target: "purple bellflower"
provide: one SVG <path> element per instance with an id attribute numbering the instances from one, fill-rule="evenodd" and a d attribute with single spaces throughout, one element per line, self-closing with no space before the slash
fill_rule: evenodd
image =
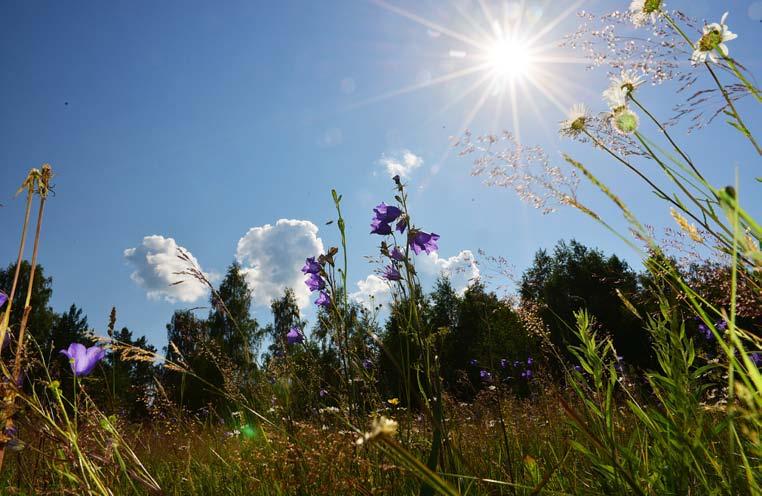
<path id="1" fill-rule="evenodd" d="M 330 307 L 331 303 L 331 299 L 325 291 L 320 291 L 319 295 L 315 302 L 316 305 L 326 308 Z"/>
<path id="2" fill-rule="evenodd" d="M 373 361 L 367 358 L 365 359 L 363 359 L 362 364 L 363 368 L 367 370 L 371 370 L 373 367 Z"/>
<path id="3" fill-rule="evenodd" d="M 325 286 L 325 282 L 318 274 L 310 273 L 305 283 L 312 292 L 319 290 L 322 290 Z"/>
<path id="4" fill-rule="evenodd" d="M 0 291 L 0 307 L 1 309 L 8 300 L 8 297 L 4 292 Z"/>
<path id="5" fill-rule="evenodd" d="M 474 366 L 474 367 L 478 365 L 478 360 L 476 359 L 470 359 L 468 363 L 469 363 L 470 366 Z"/>
<path id="6" fill-rule="evenodd" d="M 99 361 L 105 357 L 105 351 L 102 347 L 94 346 L 87 348 L 83 345 L 79 343 L 71 343 L 68 348 L 64 350 L 60 350 L 61 353 L 68 357 L 72 370 L 76 376 L 85 376 L 90 374 Z"/>
<path id="7" fill-rule="evenodd" d="M 751 361 L 758 367 L 762 366 L 762 356 L 759 352 L 755 352 L 750 355 L 750 357 Z"/>
<path id="8" fill-rule="evenodd" d="M 486 382 L 491 381 L 492 377 L 491 373 L 489 371 L 485 370 L 481 370 L 480 373 L 480 378 L 481 380 Z"/>
<path id="9" fill-rule="evenodd" d="M 429 255 L 439 249 L 436 241 L 441 237 L 434 233 L 428 233 L 421 231 L 417 231 L 409 237 L 408 241 L 409 245 L 415 253 L 417 255 L 424 251 Z"/>
<path id="10" fill-rule="evenodd" d="M 294 326 L 289 331 L 286 336 L 288 344 L 291 345 L 301 343 L 305 340 L 303 335 L 298 327 Z"/>
<path id="11" fill-rule="evenodd" d="M 399 248 L 398 245 L 397 247 L 396 245 L 390 253 L 390 258 L 391 258 L 396 261 L 401 262 L 405 259 L 405 256 Z"/>
<path id="12" fill-rule="evenodd" d="M 382 202 L 382 203 L 375 207 L 373 210 L 375 214 L 375 218 L 381 222 L 388 224 L 393 222 L 403 213 L 399 208 L 394 206 L 388 205 Z"/>
<path id="13" fill-rule="evenodd" d="M 507 368 L 507 367 L 509 363 L 507 359 L 504 358 L 499 360 L 499 367 L 503 369 Z"/>
<path id="14" fill-rule="evenodd" d="M 697 328 L 699 332 L 703 335 L 705 339 L 709 341 L 713 340 L 714 336 L 710 328 L 703 323 L 699 323 Z"/>
<path id="15" fill-rule="evenodd" d="M 390 265 L 390 266 L 385 267 L 382 277 L 387 280 L 392 281 L 397 281 L 401 280 L 401 275 L 399 271 L 394 267 Z"/>
<path id="16" fill-rule="evenodd" d="M 395 229 L 400 233 L 404 233 L 408 223 L 408 221 L 406 217 L 402 217 L 397 223 Z"/>
<path id="17" fill-rule="evenodd" d="M 305 265 L 304 265 L 301 270 L 304 274 L 319 274 L 321 269 L 320 263 L 315 260 L 315 257 L 310 257 L 306 259 Z"/>
<path id="18" fill-rule="evenodd" d="M 388 235 L 392 233 L 392 229 L 390 225 L 374 217 L 371 224 L 371 234 Z"/>

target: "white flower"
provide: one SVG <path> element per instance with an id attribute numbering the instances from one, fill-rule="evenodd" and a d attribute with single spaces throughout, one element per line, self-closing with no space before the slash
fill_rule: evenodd
<path id="1" fill-rule="evenodd" d="M 637 130 L 639 123 L 639 116 L 625 106 L 623 106 L 613 111 L 610 116 L 610 121 L 615 130 L 622 134 L 630 134 Z"/>
<path id="2" fill-rule="evenodd" d="M 649 22 L 654 23 L 656 22 L 664 7 L 662 0 L 633 0 L 630 5 L 630 12 L 633 23 L 639 28 Z"/>
<path id="3" fill-rule="evenodd" d="M 398 426 L 397 422 L 382 416 L 374 420 L 371 431 L 365 433 L 355 441 L 357 445 L 361 445 L 364 443 L 380 437 L 392 437 L 396 434 Z"/>
<path id="4" fill-rule="evenodd" d="M 637 89 L 644 81 L 641 76 L 634 72 L 625 70 L 618 76 L 612 77 L 610 86 L 603 93 L 604 98 L 612 109 L 626 105 L 626 97 Z"/>
<path id="5" fill-rule="evenodd" d="M 708 57 L 712 62 L 717 63 L 718 59 L 716 55 L 715 50 L 719 51 L 723 56 L 727 56 L 730 52 L 724 42 L 730 41 L 737 38 L 737 35 L 731 32 L 725 22 L 728 16 L 728 12 L 725 12 L 721 19 L 720 23 L 713 23 L 704 26 L 702 36 L 697 42 L 690 61 L 694 64 L 704 63 Z"/>
<path id="6" fill-rule="evenodd" d="M 565 120 L 560 123 L 560 134 L 574 137 L 575 136 L 583 131 L 590 117 L 588 109 L 582 104 L 574 104 L 571 108 Z"/>

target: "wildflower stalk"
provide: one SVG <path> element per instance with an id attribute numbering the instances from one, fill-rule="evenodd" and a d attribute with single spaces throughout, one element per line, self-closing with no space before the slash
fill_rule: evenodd
<path id="1" fill-rule="evenodd" d="M 24 347 L 25 333 L 31 308 L 31 298 L 37 264 L 37 260 L 42 223 L 47 194 L 43 192 L 41 185 L 38 189 L 40 196 L 40 200 L 32 255 L 30 272 L 23 313 L 19 329 L 16 352 L 13 371 L 13 378 L 16 383 L 20 377 L 21 369 L 21 364 Z M 44 179 L 45 178 L 41 178 L 41 183 Z"/>
<path id="2" fill-rule="evenodd" d="M 432 442 L 427 465 L 430 471 L 435 471 L 439 463 L 442 448 L 448 446 L 443 401 L 442 395 L 443 391 L 436 358 L 432 356 L 432 349 L 435 345 L 432 340 L 433 336 L 428 332 L 424 334 L 423 324 L 418 309 L 419 297 L 417 279 L 415 270 L 409 258 L 410 244 L 406 241 L 404 254 L 405 278 L 407 289 L 408 315 L 407 324 L 408 331 L 415 336 L 420 355 L 419 359 L 421 368 L 416 367 L 416 379 L 423 402 L 432 423 Z M 411 222 L 407 202 L 407 194 L 402 183 L 395 179 L 399 193 L 396 197 L 402 209 L 402 214 L 407 221 L 408 237 L 414 228 Z M 435 488 L 430 485 L 424 483 L 421 488 L 421 495 L 431 495 Z M 410 401 L 410 387 L 409 382 L 407 386 L 408 402 Z"/>
<path id="3" fill-rule="evenodd" d="M 759 155 L 762 155 L 762 150 L 756 140 L 743 121 L 732 100 L 729 94 L 718 78 L 715 72 L 707 61 L 705 64 L 712 78 L 721 92 L 729 107 L 731 117 L 735 118 L 735 123 L 730 123 L 735 127 L 745 136 L 747 137 L 754 147 Z"/>
<path id="4" fill-rule="evenodd" d="M 736 121 L 730 124 L 736 127 L 752 143 L 758 154 L 762 155 L 762 150 L 751 133 L 748 128 L 744 123 L 729 94 L 708 62 L 703 62 L 728 105 L 729 110 L 728 114 Z M 665 12 L 664 17 L 673 29 L 687 42 L 691 49 L 695 49 L 694 43 L 679 26 L 669 14 Z M 731 64 L 731 69 L 734 73 L 758 100 L 760 99 L 759 93 L 740 73 L 735 68 L 735 64 Z M 722 54 L 724 59 L 728 60 L 728 57 Z"/>
<path id="5" fill-rule="evenodd" d="M 348 320 L 350 313 L 348 298 L 347 283 L 347 276 L 348 260 L 346 238 L 345 222 L 342 215 L 340 202 L 342 198 L 335 190 L 331 190 L 332 196 L 338 216 L 337 223 L 339 230 L 341 241 L 343 260 L 343 268 L 338 269 L 341 279 L 341 295 L 342 304 L 339 310 L 339 305 L 334 305 L 339 314 L 340 330 L 341 334 L 340 338 L 343 342 L 342 349 L 345 379 L 348 389 L 349 410 L 351 414 L 355 407 L 359 414 L 359 403 L 357 400 L 355 381 L 351 381 L 349 366 L 350 362 L 349 355 L 349 331 Z"/>
<path id="6" fill-rule="evenodd" d="M 21 365 L 25 342 L 25 333 L 31 308 L 30 304 L 36 268 L 44 209 L 53 173 L 49 164 L 43 164 L 41 171 L 33 168 L 22 186 L 28 190 L 28 205 L 35 187 L 40 199 L 30 271 L 22 318 L 19 329 L 13 369 L 11 375 L 11 388 L 18 387 L 21 371 Z M 3 417 L 5 431 L 13 428 L 13 421 L 12 417 L 14 413 L 17 393 L 15 389 L 10 389 L 6 394 L 4 400 Z M 0 470 L 3 464 L 6 444 L 2 443 L 0 447 Z M 29 209 L 27 209 L 22 240 L 25 238 Z M 20 263 L 17 263 L 17 276 Z M 10 307 L 5 315 L 10 314 Z M 23 242 L 20 254 L 23 253 Z M 2 326 L 4 332 L 6 326 Z"/>
<path id="7" fill-rule="evenodd" d="M 35 187 L 35 183 L 39 176 L 39 169 L 31 169 L 27 177 L 19 190 L 19 193 L 25 189 L 27 190 L 27 194 L 24 219 L 13 281 L 5 312 L 0 323 L 0 343 L 4 342 L 9 323 L 12 307 L 17 287 L 25 246 L 32 203 Z"/>

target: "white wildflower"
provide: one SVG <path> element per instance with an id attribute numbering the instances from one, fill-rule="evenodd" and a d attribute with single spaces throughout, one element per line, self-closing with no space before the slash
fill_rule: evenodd
<path id="1" fill-rule="evenodd" d="M 703 27 L 703 34 L 696 44 L 691 59 L 692 64 L 704 63 L 708 57 L 712 62 L 717 63 L 718 59 L 716 55 L 715 50 L 719 51 L 723 56 L 727 56 L 730 52 L 724 42 L 730 41 L 737 38 L 737 35 L 731 32 L 725 22 L 728 16 L 728 12 L 725 12 L 721 19 L 720 23 L 712 23 Z"/>
<path id="2" fill-rule="evenodd" d="M 634 24 L 639 27 L 643 26 L 649 22 L 655 23 L 663 11 L 664 7 L 662 0 L 633 0 L 630 5 L 629 11 L 630 9 L 631 18 Z"/>
<path id="3" fill-rule="evenodd" d="M 626 104 L 626 97 L 635 91 L 644 82 L 643 78 L 634 71 L 625 70 L 618 76 L 613 77 L 609 87 L 603 93 L 604 98 L 612 109 L 617 108 Z"/>
<path id="4" fill-rule="evenodd" d="M 398 427 L 398 423 L 383 416 L 374 420 L 372 426 L 371 431 L 365 433 L 355 441 L 357 445 L 361 445 L 369 441 L 382 437 L 392 437 L 396 434 Z"/>
<path id="5" fill-rule="evenodd" d="M 586 125 L 590 118 L 588 109 L 582 104 L 574 104 L 570 110 L 565 120 L 561 122 L 560 129 L 560 134 L 572 137 L 584 131 Z"/>

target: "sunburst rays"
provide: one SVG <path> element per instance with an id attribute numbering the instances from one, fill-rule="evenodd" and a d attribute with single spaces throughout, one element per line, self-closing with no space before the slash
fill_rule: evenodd
<path id="1" fill-rule="evenodd" d="M 467 30 L 458 29 L 402 7 L 389 0 L 369 0 L 375 5 L 447 38 L 456 44 L 444 51 L 443 55 L 451 60 L 455 66 L 448 72 L 424 82 L 420 82 L 357 102 L 352 107 L 359 107 L 409 93 L 428 89 L 472 77 L 475 81 L 443 104 L 439 114 L 470 97 L 476 100 L 465 114 L 457 132 L 461 133 L 470 126 L 485 105 L 494 100 L 494 115 L 491 121 L 492 127 L 505 122 L 503 113 L 507 104 L 511 114 L 509 122 L 516 136 L 521 137 L 519 109 L 519 101 L 528 105 L 536 116 L 540 114 L 536 98 L 546 99 L 563 114 L 571 101 L 569 96 L 558 89 L 567 86 L 565 79 L 563 86 L 553 67 L 558 64 L 584 64 L 584 60 L 566 56 L 556 52 L 556 45 L 544 39 L 565 19 L 580 7 L 582 0 L 570 2 L 552 19 L 542 15 L 542 9 L 556 2 L 545 2 L 545 6 L 528 8 L 525 0 L 492 2 L 485 0 L 474 0 L 469 8 L 453 0 L 448 5 L 457 20 L 461 20 Z"/>

